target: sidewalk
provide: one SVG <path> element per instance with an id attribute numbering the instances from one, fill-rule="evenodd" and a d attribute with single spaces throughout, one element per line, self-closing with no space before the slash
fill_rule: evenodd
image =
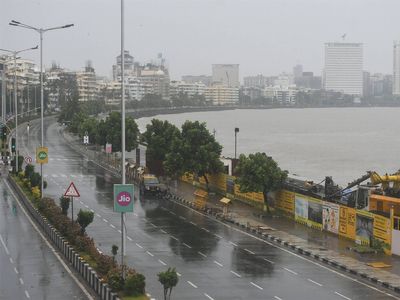
<path id="1" fill-rule="evenodd" d="M 204 211 L 213 215 L 222 220 L 235 224 L 245 230 L 265 239 L 276 242 L 300 253 L 364 278 L 400 293 L 400 257 L 381 254 L 359 254 L 348 249 L 354 246 L 354 241 L 342 238 L 324 231 L 319 231 L 297 223 L 289 218 L 278 216 L 264 216 L 261 211 L 241 202 L 237 201 L 230 205 L 227 219 L 222 219 L 222 204 L 218 203 L 222 196 L 214 195 L 210 195 Z M 175 199 L 191 207 L 194 207 L 194 191 L 198 188 L 185 182 L 179 182 L 177 188 L 170 189 L 176 195 Z M 382 262 L 392 266 L 384 269 L 370 267 L 366 264 L 370 262 Z"/>
<path id="2" fill-rule="evenodd" d="M 354 242 L 323 231 L 319 231 L 297 223 L 293 220 L 279 216 L 264 216 L 262 211 L 238 201 L 229 206 L 229 218 L 222 219 L 222 206 L 219 202 L 222 196 L 210 195 L 203 212 L 211 215 L 223 221 L 235 224 L 240 228 L 249 232 L 260 238 L 277 243 L 282 246 L 298 252 L 303 255 L 311 257 L 331 266 L 361 277 L 400 293 L 400 257 L 381 254 L 359 254 L 348 249 L 354 246 Z M 94 162 L 118 176 L 121 175 L 117 168 L 104 159 L 103 154 L 97 151 L 88 149 L 80 143 L 78 139 L 65 131 L 60 133 L 70 145 L 74 149 Z M 175 200 L 194 209 L 194 191 L 198 188 L 185 182 L 178 182 L 176 187 L 170 187 Z M 369 267 L 368 262 L 382 262 L 392 266 L 384 269 Z"/>

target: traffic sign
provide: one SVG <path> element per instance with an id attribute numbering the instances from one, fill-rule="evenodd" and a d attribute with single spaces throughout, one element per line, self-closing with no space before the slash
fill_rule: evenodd
<path id="1" fill-rule="evenodd" d="M 24 159 L 27 164 L 31 164 L 32 162 L 32 157 L 28 156 L 27 155 Z"/>
<path id="2" fill-rule="evenodd" d="M 48 148 L 46 147 L 38 147 L 36 150 L 36 162 L 41 164 L 45 164 L 48 163 Z"/>
<path id="3" fill-rule="evenodd" d="M 86 135 L 84 137 L 83 143 L 85 144 L 89 144 L 89 137 L 90 136 Z"/>
<path id="4" fill-rule="evenodd" d="M 133 184 L 114 184 L 114 211 L 117 212 L 133 212 L 134 187 Z"/>
<path id="5" fill-rule="evenodd" d="M 65 197 L 80 197 L 80 195 L 76 187 L 72 181 L 64 194 Z"/>
<path id="6" fill-rule="evenodd" d="M 112 144 L 107 143 L 105 149 L 107 154 L 108 153 L 112 153 Z"/>

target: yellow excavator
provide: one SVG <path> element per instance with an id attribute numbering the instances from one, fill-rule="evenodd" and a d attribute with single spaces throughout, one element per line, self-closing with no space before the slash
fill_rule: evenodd
<path id="1" fill-rule="evenodd" d="M 384 175 L 380 175 L 373 171 L 369 173 L 371 182 L 373 185 L 380 184 L 381 184 L 383 189 L 385 190 L 389 189 L 393 189 L 391 190 L 396 193 L 400 191 L 400 171 L 396 173 L 390 175 L 386 174 Z M 392 182 L 392 187 L 391 185 Z"/>

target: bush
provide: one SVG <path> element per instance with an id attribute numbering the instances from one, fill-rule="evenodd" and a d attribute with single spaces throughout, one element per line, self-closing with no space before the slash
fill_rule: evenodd
<path id="1" fill-rule="evenodd" d="M 41 177 L 39 173 L 35 172 L 32 174 L 31 174 L 30 178 L 30 182 L 32 187 L 39 186 L 41 185 Z"/>
<path id="2" fill-rule="evenodd" d="M 31 191 L 33 196 L 35 200 L 39 200 L 41 196 L 40 190 L 38 186 L 33 186 L 35 187 L 31 188 Z"/>
<path id="3" fill-rule="evenodd" d="M 97 272 L 102 276 L 106 276 L 110 270 L 116 266 L 115 261 L 114 263 L 113 258 L 107 255 L 102 254 L 98 254 L 96 258 L 96 260 L 98 267 Z"/>
<path id="4" fill-rule="evenodd" d="M 106 281 L 107 279 L 108 284 L 113 292 L 116 292 L 122 290 L 124 283 L 122 276 L 121 277 L 122 272 L 121 268 L 116 267 L 116 268 L 111 269 L 107 274 Z"/>
<path id="5" fill-rule="evenodd" d="M 124 288 L 124 290 L 127 295 L 134 296 L 143 295 L 145 292 L 145 276 L 139 273 L 135 273 L 135 274 L 128 275 L 125 281 Z"/>
<path id="6" fill-rule="evenodd" d="M 59 200 L 60 202 L 60 206 L 62 210 L 62 213 L 65 215 L 69 214 L 68 213 L 68 211 L 70 203 L 70 199 L 67 197 L 61 196 Z"/>
<path id="7" fill-rule="evenodd" d="M 94 213 L 90 211 L 86 210 L 79 210 L 77 221 L 79 223 L 81 227 L 81 233 L 84 234 L 86 228 L 89 224 L 93 222 L 94 217 Z"/>
<path id="8" fill-rule="evenodd" d="M 34 173 L 34 169 L 35 171 L 34 165 L 28 164 L 27 166 L 26 164 L 25 171 L 25 177 L 29 179 L 30 179 L 31 175 Z"/>

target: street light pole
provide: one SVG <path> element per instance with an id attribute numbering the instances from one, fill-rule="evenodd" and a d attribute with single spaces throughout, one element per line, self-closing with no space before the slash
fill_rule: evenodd
<path id="1" fill-rule="evenodd" d="M 67 28 L 74 26 L 74 24 L 69 24 L 61 26 L 54 27 L 48 28 L 42 29 L 44 28 L 38 28 L 16 21 L 12 19 L 9 25 L 33 30 L 39 33 L 40 37 L 40 81 L 41 103 L 41 147 L 45 146 L 44 145 L 44 120 L 43 122 L 44 114 L 44 103 L 43 82 L 43 34 L 48 31 Z M 43 173 L 43 164 L 39 164 L 41 165 L 41 198 L 43 198 L 43 190 L 44 186 Z"/>
<path id="2" fill-rule="evenodd" d="M 237 127 L 236 126 L 234 130 L 235 134 L 235 143 L 234 156 L 235 160 L 237 157 L 237 133 L 239 132 L 239 128 Z"/>
<path id="3" fill-rule="evenodd" d="M 2 51 L 12 53 L 14 62 L 14 99 L 15 119 L 15 166 L 16 174 L 18 174 L 18 145 L 18 115 L 17 94 L 17 82 L 16 77 L 17 71 L 16 73 L 17 66 L 16 59 L 17 61 L 17 56 L 19 53 L 31 50 L 35 50 L 38 49 L 38 46 L 34 47 L 16 51 L 4 49 L 0 49 Z"/>

